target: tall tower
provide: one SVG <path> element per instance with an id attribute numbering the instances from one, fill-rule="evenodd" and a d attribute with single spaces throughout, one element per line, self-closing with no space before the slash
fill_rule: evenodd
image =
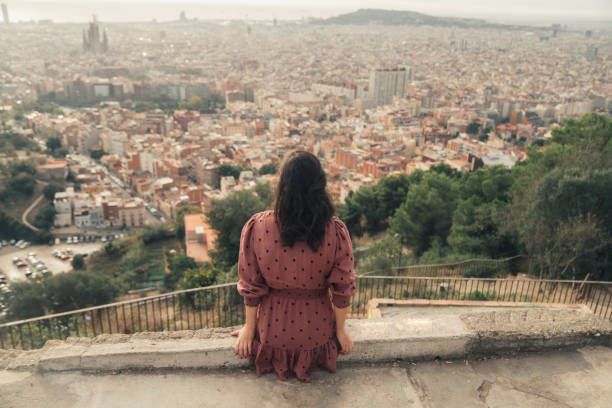
<path id="1" fill-rule="evenodd" d="M 89 24 L 88 30 L 83 30 L 83 50 L 86 52 L 93 52 L 95 53 L 106 52 L 108 48 L 108 40 L 105 29 L 101 35 L 100 31 L 100 27 L 98 23 L 97 17 L 94 15 L 92 20 Z"/>
<path id="2" fill-rule="evenodd" d="M 5 3 L 2 3 L 1 6 L 2 10 L 3 20 L 5 24 L 9 24 L 9 18 L 7 6 Z"/>
<path id="3" fill-rule="evenodd" d="M 412 77 L 412 69 L 409 67 L 399 67 L 391 69 L 377 69 L 371 72 L 368 92 L 369 98 L 373 101 L 375 106 L 392 104 L 394 95 L 402 98 L 406 96 L 408 82 Z"/>

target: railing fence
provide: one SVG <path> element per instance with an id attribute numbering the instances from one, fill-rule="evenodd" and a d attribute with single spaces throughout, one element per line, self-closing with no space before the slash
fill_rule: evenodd
<path id="1" fill-rule="evenodd" d="M 127 334 L 144 331 L 158 331 L 195 330 L 203 328 L 225 327 L 241 324 L 244 320 L 244 310 L 242 298 L 237 291 L 235 283 L 230 283 L 180 291 L 18 321 L 0 324 L 0 348 L 34 349 L 42 347 L 48 339 L 63 340 L 70 336 L 89 337 L 104 333 L 123 333 Z M 383 298 L 400 300 L 417 299 L 473 300 L 514 302 L 524 302 L 536 304 L 584 304 L 596 315 L 612 321 L 612 282 L 593 282 L 527 279 L 509 279 L 461 277 L 367 276 L 361 276 L 357 280 L 355 293 L 352 298 L 352 317 L 365 317 L 370 299 Z"/>

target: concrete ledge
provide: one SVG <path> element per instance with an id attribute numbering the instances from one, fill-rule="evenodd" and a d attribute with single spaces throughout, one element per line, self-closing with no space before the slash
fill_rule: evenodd
<path id="1" fill-rule="evenodd" d="M 416 361 L 436 358 L 449 359 L 496 353 L 565 348 L 577 348 L 587 345 L 612 345 L 612 322 L 604 321 L 581 309 L 564 308 L 558 309 L 518 309 L 450 314 L 441 313 L 405 318 L 385 318 L 362 320 L 349 320 L 347 325 L 355 343 L 355 349 L 350 355 L 340 357 L 340 362 L 379 362 L 400 359 Z M 49 342 L 43 349 L 31 351 L 5 351 L 0 354 L 0 368 L 16 370 L 65 371 L 75 370 L 94 371 L 112 371 L 132 369 L 178 369 L 189 368 L 212 369 L 245 367 L 249 363 L 233 355 L 234 338 L 228 336 L 231 328 L 173 332 L 147 332 L 130 335 L 102 335 L 95 338 L 70 338 L 64 342 Z"/>

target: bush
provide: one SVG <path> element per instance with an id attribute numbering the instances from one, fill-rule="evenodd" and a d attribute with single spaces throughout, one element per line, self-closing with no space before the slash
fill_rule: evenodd
<path id="1" fill-rule="evenodd" d="M 471 292 L 466 295 L 462 295 L 459 300 L 480 301 L 493 300 L 497 299 L 497 295 L 495 291 L 490 291 L 482 292 L 478 290 L 476 290 Z"/>

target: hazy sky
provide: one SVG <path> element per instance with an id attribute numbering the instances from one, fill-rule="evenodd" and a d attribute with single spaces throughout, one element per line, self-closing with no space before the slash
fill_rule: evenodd
<path id="1" fill-rule="evenodd" d="M 255 18 L 264 13 L 275 14 L 279 18 L 293 18 L 297 16 L 307 16 L 326 17 L 362 8 L 378 8 L 417 11 L 440 16 L 475 17 L 499 20 L 523 18 L 527 20 L 544 19 L 582 20 L 587 19 L 612 21 L 612 0 L 510 0 L 503 2 L 496 0 L 321 0 L 130 0 L 0 0 L 8 5 L 10 14 L 17 20 L 28 19 L 51 18 L 57 20 L 80 20 L 86 13 L 97 12 L 103 20 L 106 13 L 108 19 L 121 18 L 121 10 L 119 4 L 124 4 L 125 12 L 131 16 L 138 10 L 142 20 L 149 20 L 155 18 L 166 20 L 175 19 L 174 15 L 163 18 L 171 9 L 184 9 L 190 16 L 201 18 L 223 16 L 227 18 L 238 18 L 246 13 Z"/>

